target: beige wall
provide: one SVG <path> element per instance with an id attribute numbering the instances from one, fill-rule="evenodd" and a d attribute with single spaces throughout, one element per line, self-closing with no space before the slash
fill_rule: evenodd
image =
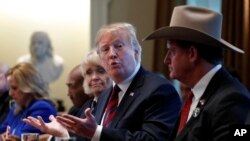
<path id="1" fill-rule="evenodd" d="M 83 57 L 89 49 L 97 30 L 102 24 L 114 22 L 130 22 L 136 26 L 138 33 L 138 39 L 140 40 L 153 30 L 155 25 L 155 0 L 91 0 L 92 6 L 91 20 L 92 23 L 90 24 L 89 10 L 86 4 L 82 4 L 82 9 L 83 11 L 79 10 L 80 14 L 78 12 L 79 17 L 75 19 L 71 19 L 68 14 L 61 16 L 66 18 L 58 21 L 49 20 L 45 22 L 43 17 L 36 16 L 36 20 L 32 20 L 26 17 L 22 17 L 1 11 L 4 8 L 0 8 L 0 61 L 8 64 L 12 66 L 16 63 L 16 59 L 21 56 L 28 53 L 29 39 L 33 31 L 40 30 L 48 32 L 52 41 L 54 48 L 54 52 L 64 58 L 64 70 L 62 76 L 56 82 L 52 83 L 50 91 L 52 95 L 57 98 L 63 99 L 67 110 L 72 104 L 67 96 L 67 89 L 65 83 L 67 75 L 72 67 L 81 61 Z M 152 67 L 153 54 L 152 41 L 148 41 L 146 42 L 141 42 L 143 52 L 142 55 L 142 64 L 151 71 Z M 90 39 L 90 29 L 91 31 L 91 35 L 92 39 Z M 54 8 L 55 12 L 58 8 Z"/>
<path id="2" fill-rule="evenodd" d="M 29 53 L 29 43 L 31 34 L 35 31 L 39 30 L 46 31 L 49 35 L 52 41 L 54 49 L 54 53 L 60 55 L 64 60 L 64 70 L 60 78 L 56 81 L 51 84 L 50 88 L 50 92 L 53 97 L 59 98 L 64 100 L 64 103 L 67 109 L 72 105 L 71 101 L 67 96 L 67 88 L 65 84 L 66 79 L 69 72 L 76 64 L 80 63 L 82 59 L 85 54 L 90 48 L 90 15 L 89 4 L 85 2 L 81 7 L 81 9 L 78 7 L 75 8 L 75 12 L 78 12 L 73 15 L 68 15 L 64 13 L 57 13 L 53 11 L 60 10 L 53 7 L 51 7 L 52 11 L 46 16 L 40 15 L 35 16 L 37 17 L 31 17 L 34 15 L 21 15 L 23 11 L 13 11 L 6 9 L 0 8 L 0 62 L 6 63 L 12 66 L 16 64 L 17 58 L 25 54 Z M 35 8 L 33 11 L 28 11 L 28 13 L 33 12 L 37 12 Z M 70 8 L 70 5 L 65 5 L 65 7 Z M 67 11 L 65 8 L 61 10 Z M 10 2 L 11 0 L 5 0 Z"/>
<path id="3" fill-rule="evenodd" d="M 140 41 L 147 35 L 154 30 L 155 24 L 155 15 L 156 1 L 154 0 L 110 0 L 109 6 L 108 17 L 108 21 L 109 23 L 116 22 L 127 22 L 131 23 L 135 26 L 137 30 L 138 40 L 141 40 Z M 152 70 L 153 64 L 153 41 L 143 41 L 145 42 L 141 42 L 142 48 L 142 63 L 144 67 L 150 70 Z"/>

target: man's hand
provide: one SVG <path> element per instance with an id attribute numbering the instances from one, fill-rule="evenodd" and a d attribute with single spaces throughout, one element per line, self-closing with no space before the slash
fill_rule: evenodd
<path id="1" fill-rule="evenodd" d="M 94 116 L 93 116 L 91 112 L 92 112 L 90 108 L 87 108 L 85 111 L 86 118 L 84 119 L 79 118 L 68 114 L 64 114 L 56 117 L 57 121 L 63 125 L 67 130 L 80 136 L 87 137 L 85 138 L 91 139 L 93 136 L 97 127 L 97 123 Z"/>
<path id="2" fill-rule="evenodd" d="M 46 124 L 40 116 L 39 116 L 36 118 L 30 116 L 22 120 L 25 122 L 28 124 L 29 124 L 35 127 L 43 132 L 50 134 L 54 136 L 61 137 L 69 137 L 69 135 L 67 129 L 62 126 L 59 122 L 58 123 L 56 119 L 52 114 L 49 118 L 51 122 L 47 123 Z"/>

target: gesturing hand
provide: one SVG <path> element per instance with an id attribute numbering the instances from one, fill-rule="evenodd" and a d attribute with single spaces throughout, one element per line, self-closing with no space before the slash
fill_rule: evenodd
<path id="1" fill-rule="evenodd" d="M 79 118 L 68 114 L 64 114 L 56 117 L 57 121 L 63 125 L 67 130 L 76 134 L 80 136 L 83 136 L 90 139 L 92 138 L 94 134 L 97 127 L 97 123 L 94 116 L 92 115 L 90 107 L 89 109 L 88 107 L 85 111 L 86 118 L 84 119 Z"/>
<path id="2" fill-rule="evenodd" d="M 56 119 L 52 114 L 49 118 L 51 122 L 47 123 L 46 124 L 40 116 L 39 116 L 36 118 L 30 116 L 22 120 L 25 122 L 28 124 L 29 124 L 37 128 L 43 132 L 50 134 L 54 136 L 61 137 L 69 137 L 69 135 L 67 129 L 62 126 L 59 122 L 58 123 Z"/>

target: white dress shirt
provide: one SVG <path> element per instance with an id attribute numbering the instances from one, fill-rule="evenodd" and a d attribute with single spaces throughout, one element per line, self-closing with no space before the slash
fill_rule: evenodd
<path id="1" fill-rule="evenodd" d="M 187 121 L 189 120 L 193 113 L 193 112 L 197 106 L 201 97 L 205 91 L 208 85 L 212 78 L 215 74 L 222 66 L 223 65 L 219 64 L 217 65 L 203 76 L 195 85 L 191 90 L 193 92 L 194 96 L 192 100 L 192 102 L 189 113 Z"/>
<path id="2" fill-rule="evenodd" d="M 138 64 L 135 69 L 133 73 L 125 80 L 118 84 L 117 84 L 121 90 L 118 94 L 119 98 L 118 105 L 118 107 L 123 97 L 131 83 L 133 79 L 139 70 L 140 68 L 140 64 Z M 103 117 L 105 116 L 105 112 L 102 118 L 101 124 L 97 126 L 97 128 L 92 139 L 90 140 L 93 141 L 100 141 L 100 138 L 103 126 L 102 127 L 103 121 Z M 116 83 L 113 83 L 113 87 L 115 84 Z"/>

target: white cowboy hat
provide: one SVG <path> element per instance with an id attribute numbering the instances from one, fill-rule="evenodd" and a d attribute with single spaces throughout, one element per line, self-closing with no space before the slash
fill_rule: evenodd
<path id="1" fill-rule="evenodd" d="M 147 36 L 142 40 L 147 40 L 163 38 L 170 39 L 190 41 L 203 44 L 210 45 L 216 47 L 221 47 L 235 51 L 240 53 L 244 53 L 244 51 L 240 49 L 229 43 L 221 38 L 222 19 L 222 15 L 220 13 L 204 8 L 192 6 L 188 6 L 184 5 L 186 6 L 178 6 L 174 8 L 172 16 L 170 23 L 170 26 L 160 28 Z"/>

